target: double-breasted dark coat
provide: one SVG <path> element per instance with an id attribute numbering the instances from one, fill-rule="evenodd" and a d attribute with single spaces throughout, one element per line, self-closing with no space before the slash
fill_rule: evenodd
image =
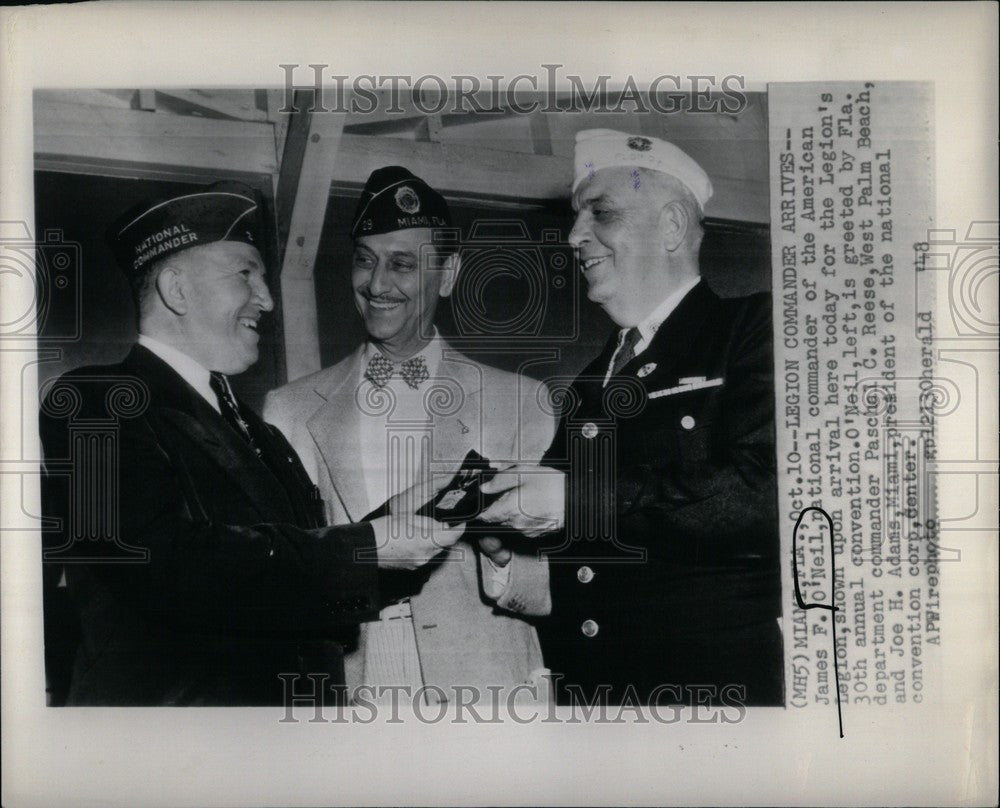
<path id="1" fill-rule="evenodd" d="M 605 377 L 617 340 L 613 338 L 599 357 L 581 373 L 564 396 L 566 407 L 554 440 L 543 463 L 568 470 L 566 529 L 548 540 L 553 612 L 539 627 L 545 661 L 556 676 L 561 701 L 582 697 L 672 703 L 705 700 L 777 705 L 783 699 L 778 521 L 776 510 L 772 333 L 769 296 L 762 294 L 736 299 L 719 299 L 702 280 L 681 302 L 657 331 L 648 346 L 604 386 Z M 693 696 L 696 684 L 709 688 Z"/>
<path id="2" fill-rule="evenodd" d="M 278 674 L 314 674 L 329 687 L 343 682 L 342 646 L 360 621 L 377 615 L 375 538 L 370 524 L 321 527 L 321 505 L 299 459 L 279 432 L 242 407 L 261 456 L 171 367 L 142 346 L 135 346 L 121 364 L 72 370 L 49 388 L 41 409 L 40 430 L 45 454 L 44 509 L 59 527 L 45 537 L 47 582 L 53 584 L 61 568 L 79 623 L 79 641 L 71 673 L 67 703 L 74 705 L 281 705 L 287 685 Z M 295 692 L 310 692 L 315 680 L 301 679 Z"/>

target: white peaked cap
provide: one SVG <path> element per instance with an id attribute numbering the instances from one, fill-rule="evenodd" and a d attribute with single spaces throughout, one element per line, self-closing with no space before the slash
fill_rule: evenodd
<path id="1" fill-rule="evenodd" d="M 713 193 L 711 181 L 705 171 L 690 157 L 676 146 L 664 140 L 607 129 L 590 129 L 576 132 L 573 192 L 586 179 L 601 169 L 616 167 L 637 167 L 661 172 L 675 177 L 690 190 L 703 210 Z"/>

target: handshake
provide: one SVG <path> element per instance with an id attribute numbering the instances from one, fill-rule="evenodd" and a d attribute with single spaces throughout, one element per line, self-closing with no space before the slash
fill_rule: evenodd
<path id="1" fill-rule="evenodd" d="M 563 472 L 536 465 L 515 465 L 495 471 L 486 458 L 471 450 L 457 473 L 450 478 L 425 479 L 392 498 L 381 508 L 368 517 L 375 531 L 380 567 L 415 570 L 443 550 L 453 546 L 463 535 L 469 521 L 506 528 L 532 538 L 560 529 L 564 518 L 565 488 Z M 511 552 L 500 537 L 489 535 L 478 539 L 479 547 L 497 566 L 503 566 L 510 560 Z"/>

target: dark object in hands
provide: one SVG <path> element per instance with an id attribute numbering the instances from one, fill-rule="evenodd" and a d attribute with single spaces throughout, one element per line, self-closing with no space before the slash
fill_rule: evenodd
<path id="1" fill-rule="evenodd" d="M 494 477 L 497 471 L 490 467 L 489 461 L 474 450 L 469 450 L 460 468 L 449 483 L 417 511 L 417 515 L 428 516 L 451 527 L 457 524 L 473 520 L 494 501 L 498 498 L 500 494 L 485 495 L 480 491 L 480 486 Z"/>

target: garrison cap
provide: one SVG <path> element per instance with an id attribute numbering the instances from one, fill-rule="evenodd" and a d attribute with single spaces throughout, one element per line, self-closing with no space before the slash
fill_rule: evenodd
<path id="1" fill-rule="evenodd" d="M 443 196 L 402 166 L 388 166 L 373 171 L 367 181 L 355 212 L 351 232 L 353 238 L 369 235 L 374 235 L 412 228 L 426 228 L 449 227 L 452 222 L 448 206 Z"/>
<path id="2" fill-rule="evenodd" d="M 574 193 L 582 181 L 603 168 L 616 167 L 639 167 L 671 175 L 685 185 L 695 197 L 703 211 L 713 192 L 711 181 L 700 165 L 675 145 L 661 139 L 636 135 L 608 129 L 591 129 L 577 132 L 574 159 Z"/>
<path id="3" fill-rule="evenodd" d="M 261 241 L 261 213 L 256 194 L 251 188 L 239 182 L 227 181 L 214 184 L 200 191 L 184 193 L 145 202 L 127 212 L 108 230 L 107 239 L 122 270 L 129 276 L 135 275 L 156 261 L 189 248 L 224 241 L 242 242 L 258 248 Z"/>

